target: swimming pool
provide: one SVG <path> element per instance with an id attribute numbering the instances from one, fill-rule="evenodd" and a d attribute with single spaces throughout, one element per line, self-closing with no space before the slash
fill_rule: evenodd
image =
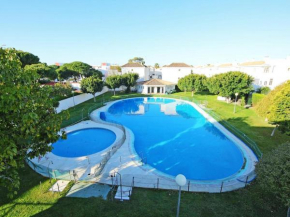
<path id="1" fill-rule="evenodd" d="M 71 158 L 91 155 L 101 151 L 113 144 L 116 139 L 115 133 L 110 130 L 99 128 L 88 128 L 86 129 L 77 130 L 67 134 L 67 139 L 63 140 L 61 139 L 56 142 L 52 144 L 53 148 L 52 153 L 58 156 Z"/>
<path id="2" fill-rule="evenodd" d="M 107 112 L 101 114 L 101 118 L 106 121 L 119 123 L 132 130 L 135 136 L 134 148 L 136 152 L 147 164 L 161 172 L 171 176 L 175 176 L 180 173 L 184 174 L 188 179 L 195 180 L 211 180 L 224 179 L 230 177 L 239 172 L 244 165 L 244 156 L 241 149 L 221 132 L 191 105 L 185 102 L 173 99 L 159 98 L 134 98 L 116 102 L 108 108 Z"/>

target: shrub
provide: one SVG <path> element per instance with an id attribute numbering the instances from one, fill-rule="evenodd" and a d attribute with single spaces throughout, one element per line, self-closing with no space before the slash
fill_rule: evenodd
<path id="1" fill-rule="evenodd" d="M 256 92 L 259 93 L 266 95 L 272 90 L 268 87 L 260 87 L 262 88 L 258 88 Z"/>
<path id="2" fill-rule="evenodd" d="M 266 96 L 263 94 L 257 93 L 253 93 L 252 96 L 252 105 L 255 106 Z"/>

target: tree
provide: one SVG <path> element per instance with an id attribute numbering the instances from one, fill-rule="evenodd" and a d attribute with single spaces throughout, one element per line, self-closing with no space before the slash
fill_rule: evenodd
<path id="1" fill-rule="evenodd" d="M 114 90 L 114 96 L 115 94 L 115 89 L 120 87 L 122 84 L 122 77 L 119 75 L 111 75 L 113 76 L 109 76 L 106 78 L 105 85 L 109 87 L 109 88 Z"/>
<path id="2" fill-rule="evenodd" d="M 273 124 L 280 127 L 278 129 L 283 133 L 290 135 L 290 80 L 278 86 L 261 100 L 258 104 L 256 108 L 256 110 L 259 115 L 268 119 L 269 123 Z M 273 135 L 274 131 L 272 134 Z"/>
<path id="3" fill-rule="evenodd" d="M 136 73 L 127 73 L 123 75 L 122 76 L 122 84 L 126 86 L 127 87 L 126 92 L 130 92 L 131 87 L 135 86 L 136 84 L 137 79 L 138 81 L 139 75 Z"/>
<path id="4" fill-rule="evenodd" d="M 46 63 L 38 63 L 36 64 L 26 65 L 24 68 L 25 71 L 33 71 L 37 73 L 40 77 L 41 78 L 47 78 L 51 80 L 53 80 L 57 78 L 57 74 L 54 67 L 49 66 L 48 67 Z"/>
<path id="5" fill-rule="evenodd" d="M 0 93 L 1 97 L 0 102 L 0 148 L 0 185 L 6 187 L 9 191 L 8 196 L 12 196 L 17 193 L 16 191 L 19 187 L 19 181 L 18 170 L 25 165 L 25 158 L 33 158 L 52 150 L 52 148 L 49 144 L 57 141 L 60 137 L 59 133 L 61 126 L 63 116 L 57 114 L 53 106 L 53 100 L 49 97 L 50 93 L 43 89 L 37 81 L 40 76 L 32 70 L 24 70 L 15 50 L 13 49 L 4 49 L 0 48 Z M 65 135 L 63 131 L 62 137 Z"/>
<path id="6" fill-rule="evenodd" d="M 20 60 L 22 64 L 21 66 L 24 68 L 27 65 L 35 64 L 39 63 L 39 57 L 32 54 L 33 53 L 26 52 L 19 50 L 17 50 L 16 53 Z"/>
<path id="7" fill-rule="evenodd" d="M 257 180 L 258 184 L 262 187 L 264 191 L 274 194 L 283 204 L 289 207 L 290 205 L 290 142 L 279 146 L 271 152 L 266 155 L 260 160 L 256 166 Z"/>
<path id="8" fill-rule="evenodd" d="M 159 64 L 157 63 L 155 63 L 154 67 L 155 69 L 160 68 Z"/>
<path id="9" fill-rule="evenodd" d="M 140 57 L 135 57 L 133 58 L 128 60 L 129 63 L 139 63 L 143 65 L 145 64 L 144 58 Z"/>
<path id="10" fill-rule="evenodd" d="M 207 89 L 206 84 L 206 76 L 202 75 L 195 74 L 192 74 L 188 75 L 183 78 L 179 79 L 178 84 L 179 89 L 184 90 L 185 92 L 188 90 L 192 91 L 192 95 L 193 97 L 193 93 L 198 91 L 202 91 Z"/>
<path id="11" fill-rule="evenodd" d="M 90 76 L 92 77 L 84 78 L 81 82 L 81 90 L 85 93 L 91 93 L 94 97 L 94 103 L 95 101 L 95 96 L 96 92 L 101 92 L 103 88 L 103 81 L 97 76 Z"/>
<path id="12" fill-rule="evenodd" d="M 250 76 L 245 73 L 244 73 L 237 71 L 230 71 L 230 72 L 218 74 L 208 79 L 207 86 L 210 92 L 212 93 L 231 98 L 235 98 L 235 93 L 239 93 L 239 96 L 244 96 L 248 94 L 253 90 L 252 83 L 254 79 Z"/>
<path id="13" fill-rule="evenodd" d="M 67 63 L 61 66 L 60 68 L 65 67 L 67 69 L 76 72 L 73 74 L 77 75 L 77 74 L 82 76 L 83 77 L 97 76 L 101 79 L 103 75 L 102 74 L 100 71 L 96 70 L 89 65 L 89 64 L 78 61 L 74 61 L 76 62 L 68 63 Z"/>
<path id="14" fill-rule="evenodd" d="M 56 70 L 56 71 L 58 75 L 59 80 L 66 80 L 71 77 L 75 77 L 74 78 L 76 81 L 76 77 L 79 76 L 78 72 L 68 69 L 66 66 L 61 66 L 61 67 Z"/>
<path id="15" fill-rule="evenodd" d="M 116 71 L 121 72 L 121 67 L 117 65 L 113 65 L 115 66 L 110 66 L 110 70 L 118 70 Z"/>

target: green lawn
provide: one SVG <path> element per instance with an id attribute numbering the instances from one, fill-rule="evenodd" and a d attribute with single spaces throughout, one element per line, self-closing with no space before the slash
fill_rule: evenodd
<path id="1" fill-rule="evenodd" d="M 132 200 L 123 202 L 109 200 L 105 201 L 100 198 L 80 199 L 82 198 L 67 198 L 63 196 L 66 194 L 52 193 L 47 191 L 52 185 L 47 178 L 42 177 L 34 172 L 27 166 L 20 171 L 21 181 L 21 187 L 17 196 L 11 200 L 6 198 L 6 191 L 0 188 L 0 216 L 103 216 L 101 217 L 111 216 L 176 216 L 177 192 L 175 191 L 153 190 L 137 188 L 133 190 Z M 251 185 L 237 191 L 219 194 L 199 193 L 193 193 L 183 192 L 181 205 L 180 216 L 201 216 L 205 217 L 220 216 L 224 217 L 231 216 L 251 216 L 272 217 L 286 216 L 287 208 L 280 205 L 273 195 L 266 195 L 254 181 Z M 194 96 L 195 100 L 208 100 L 208 106 L 230 123 L 241 130 L 256 142 L 265 155 L 268 152 L 277 145 L 289 140 L 290 138 L 277 132 L 274 137 L 270 136 L 273 127 L 265 123 L 263 119 L 258 117 L 253 109 L 244 109 L 238 106 L 237 113 L 233 114 L 233 104 L 229 104 L 217 101 L 215 96 L 200 93 Z M 84 109 L 87 113 L 91 106 L 97 107 L 102 105 L 103 96 L 99 96 L 96 103 L 91 100 L 70 109 L 71 119 L 62 125 L 65 126 L 81 119 L 81 110 Z M 111 93 L 106 93 L 103 100 L 118 99 L 124 97 L 130 97 L 141 96 L 138 94 L 133 94 L 127 95 L 121 94 L 114 97 Z M 190 97 L 191 94 L 177 93 L 173 97 L 185 96 Z"/>

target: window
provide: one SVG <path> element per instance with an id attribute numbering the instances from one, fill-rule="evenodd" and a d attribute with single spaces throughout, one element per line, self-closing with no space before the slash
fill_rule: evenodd
<path id="1" fill-rule="evenodd" d="M 269 84 L 270 85 L 272 85 L 273 81 L 273 79 L 270 79 Z"/>
<path id="2" fill-rule="evenodd" d="M 178 71 L 181 71 L 181 69 L 178 69 Z"/>
<path id="3" fill-rule="evenodd" d="M 133 69 L 130 70 L 133 71 Z"/>
<path id="4" fill-rule="evenodd" d="M 150 87 L 148 87 L 148 91 L 146 92 L 150 93 Z"/>
<path id="5" fill-rule="evenodd" d="M 267 81 L 266 82 L 265 80 L 264 85 L 267 85 Z"/>

